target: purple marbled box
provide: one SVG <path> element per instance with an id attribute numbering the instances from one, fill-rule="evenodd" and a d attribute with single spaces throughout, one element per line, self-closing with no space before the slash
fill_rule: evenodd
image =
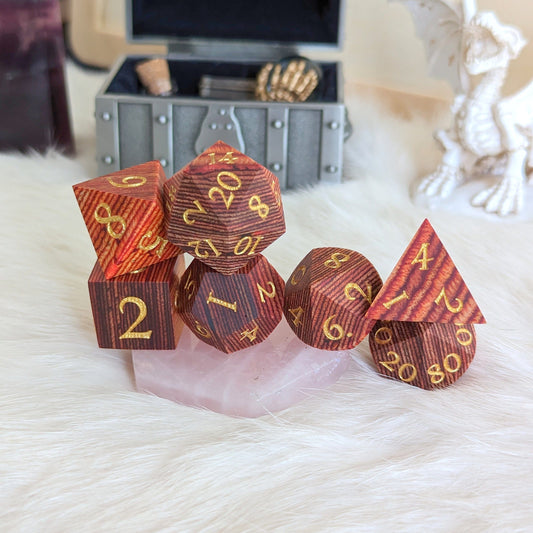
<path id="1" fill-rule="evenodd" d="M 0 150 L 27 150 L 31 148 L 42 152 L 52 145 L 70 154 L 74 151 L 65 85 L 64 64 L 65 57 L 59 4 L 57 0 L 0 0 Z"/>

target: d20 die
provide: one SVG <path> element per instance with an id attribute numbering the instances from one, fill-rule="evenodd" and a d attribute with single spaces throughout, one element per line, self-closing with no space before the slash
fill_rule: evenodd
<path id="1" fill-rule="evenodd" d="M 285 316 L 292 329 L 303 342 L 316 348 L 328 350 L 341 350 L 353 348 L 368 334 L 375 321 L 364 317 L 373 299 L 382 286 L 381 278 L 371 263 L 360 253 L 346 249 L 326 247 L 314 249 L 300 262 L 286 283 L 284 310 Z"/>
<path id="2" fill-rule="evenodd" d="M 167 213 L 167 238 L 172 242 L 221 273 L 230 274 L 241 268 L 285 232 L 285 225 L 279 184 L 275 175 L 249 157 L 222 142 L 218 141 L 168 180 L 164 185 Z"/>
<path id="3" fill-rule="evenodd" d="M 177 345 L 183 324 L 176 311 L 174 303 L 179 280 L 185 268 L 184 256 L 180 255 L 141 269 L 136 272 L 119 276 L 109 280 L 105 278 L 101 267 L 97 262 L 89 278 L 89 291 L 98 344 L 102 348 L 139 349 L 146 350 L 161 350 L 174 349 Z"/>
<path id="4" fill-rule="evenodd" d="M 77 184 L 72 186 L 100 264 L 107 279 L 159 262 L 179 254 L 181 249 L 167 241 L 164 232 L 164 209 L 162 193 L 163 184 L 166 178 L 159 161 L 152 161 Z"/>
<path id="5" fill-rule="evenodd" d="M 451 323 L 433 323 L 390 321 L 377 321 L 369 336 L 371 352 L 378 371 L 385 376 L 425 389 L 443 388 L 451 384 L 464 374 L 475 355 L 476 341 L 474 325 L 458 325 Z"/>
<path id="6" fill-rule="evenodd" d="M 185 323 L 199 339 L 225 353 L 231 353 L 261 342 L 272 332 L 282 317 L 284 282 L 276 271 L 260 253 L 231 276 L 224 275 L 198 260 L 193 260 L 185 273 L 179 286 L 176 301 L 178 311 Z"/>

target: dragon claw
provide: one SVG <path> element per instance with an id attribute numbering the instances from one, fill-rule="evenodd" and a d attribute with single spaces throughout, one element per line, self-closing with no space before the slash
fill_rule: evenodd
<path id="1" fill-rule="evenodd" d="M 523 193 L 522 178 L 518 177 L 512 178 L 508 177 L 504 177 L 500 182 L 493 186 L 480 192 L 471 200 L 471 204 L 476 207 L 483 207 L 489 213 L 495 213 L 501 216 L 506 216 L 520 212 L 523 202 Z"/>
<path id="2" fill-rule="evenodd" d="M 462 172 L 460 169 L 444 164 L 440 164 L 436 171 L 424 178 L 418 188 L 418 192 L 427 195 L 425 196 L 445 198 L 448 197 L 459 184 L 463 181 L 464 177 Z"/>

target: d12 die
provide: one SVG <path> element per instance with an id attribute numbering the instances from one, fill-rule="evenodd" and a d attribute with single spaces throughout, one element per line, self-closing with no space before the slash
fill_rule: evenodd
<path id="1" fill-rule="evenodd" d="M 226 353 L 231 353 L 261 342 L 272 332 L 282 318 L 284 282 L 276 271 L 260 253 L 231 276 L 226 276 L 197 260 L 193 260 L 185 273 L 179 286 L 176 302 L 178 311 L 186 324 L 199 339 Z"/>
<path id="2" fill-rule="evenodd" d="M 174 301 L 179 280 L 185 268 L 184 255 L 174 257 L 150 266 L 142 268 L 138 272 L 122 275 L 109 280 L 105 278 L 101 266 L 96 263 L 88 282 L 91 303 L 98 343 L 101 348 L 111 348 L 153 350 L 174 349 L 177 345 L 183 324 L 175 308 Z"/>
<path id="3" fill-rule="evenodd" d="M 159 161 L 152 161 L 74 185 L 74 191 L 105 277 L 109 278 L 141 268 L 178 255 L 181 251 L 178 247 L 168 242 L 164 233 L 164 208 L 162 196 L 162 187 L 166 178 Z"/>
<path id="4" fill-rule="evenodd" d="M 287 321 L 298 337 L 307 344 L 317 348 L 329 350 L 341 350 L 353 348 L 368 334 L 375 321 L 364 317 L 373 299 L 382 286 L 381 278 L 371 263 L 360 253 L 346 249 L 328 247 L 313 249 L 297 266 L 286 284 L 284 310 Z"/>
<path id="5" fill-rule="evenodd" d="M 458 325 L 451 323 L 434 323 L 390 321 L 377 321 L 368 337 L 373 358 L 379 372 L 388 377 L 425 389 L 443 388 L 451 384 L 464 374 L 475 355 L 476 341 L 474 325 Z"/>
<path id="6" fill-rule="evenodd" d="M 167 181 L 164 186 L 167 212 L 167 235 L 169 240 L 221 273 L 230 274 L 241 268 L 286 231 L 278 181 L 275 175 L 252 159 L 219 140 Z"/>

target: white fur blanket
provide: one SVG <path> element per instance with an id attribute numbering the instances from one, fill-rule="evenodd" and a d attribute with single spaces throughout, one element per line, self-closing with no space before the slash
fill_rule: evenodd
<path id="1" fill-rule="evenodd" d="M 470 369 L 452 388 L 430 392 L 379 377 L 374 369 L 366 339 L 354 352 L 350 368 L 337 384 L 280 413 L 255 419 L 237 419 L 180 405 L 135 391 L 129 352 L 97 348 L 86 284 L 95 256 L 70 186 L 95 176 L 94 96 L 104 76 L 68 69 L 78 156 L 72 160 L 52 152 L 43 157 L 0 154 L 2 189 L 0 204 L 1 285 L 0 418 L 0 532 L 18 532 L 345 531 L 498 532 L 531 531 L 533 520 L 533 325 L 532 225 L 527 216 L 503 220 L 470 210 L 460 195 L 455 209 L 428 210 L 412 204 L 407 191 L 412 178 L 433 168 L 439 155 L 431 137 L 435 121 L 394 119 L 377 104 L 352 94 L 347 102 L 356 132 L 346 145 L 345 184 L 285 194 L 287 233 L 264 252 L 284 278 L 313 246 L 337 246 L 355 249 L 370 259 L 385 280 L 423 219 L 428 216 L 486 317 L 487 325 L 477 327 L 479 349 Z"/>

